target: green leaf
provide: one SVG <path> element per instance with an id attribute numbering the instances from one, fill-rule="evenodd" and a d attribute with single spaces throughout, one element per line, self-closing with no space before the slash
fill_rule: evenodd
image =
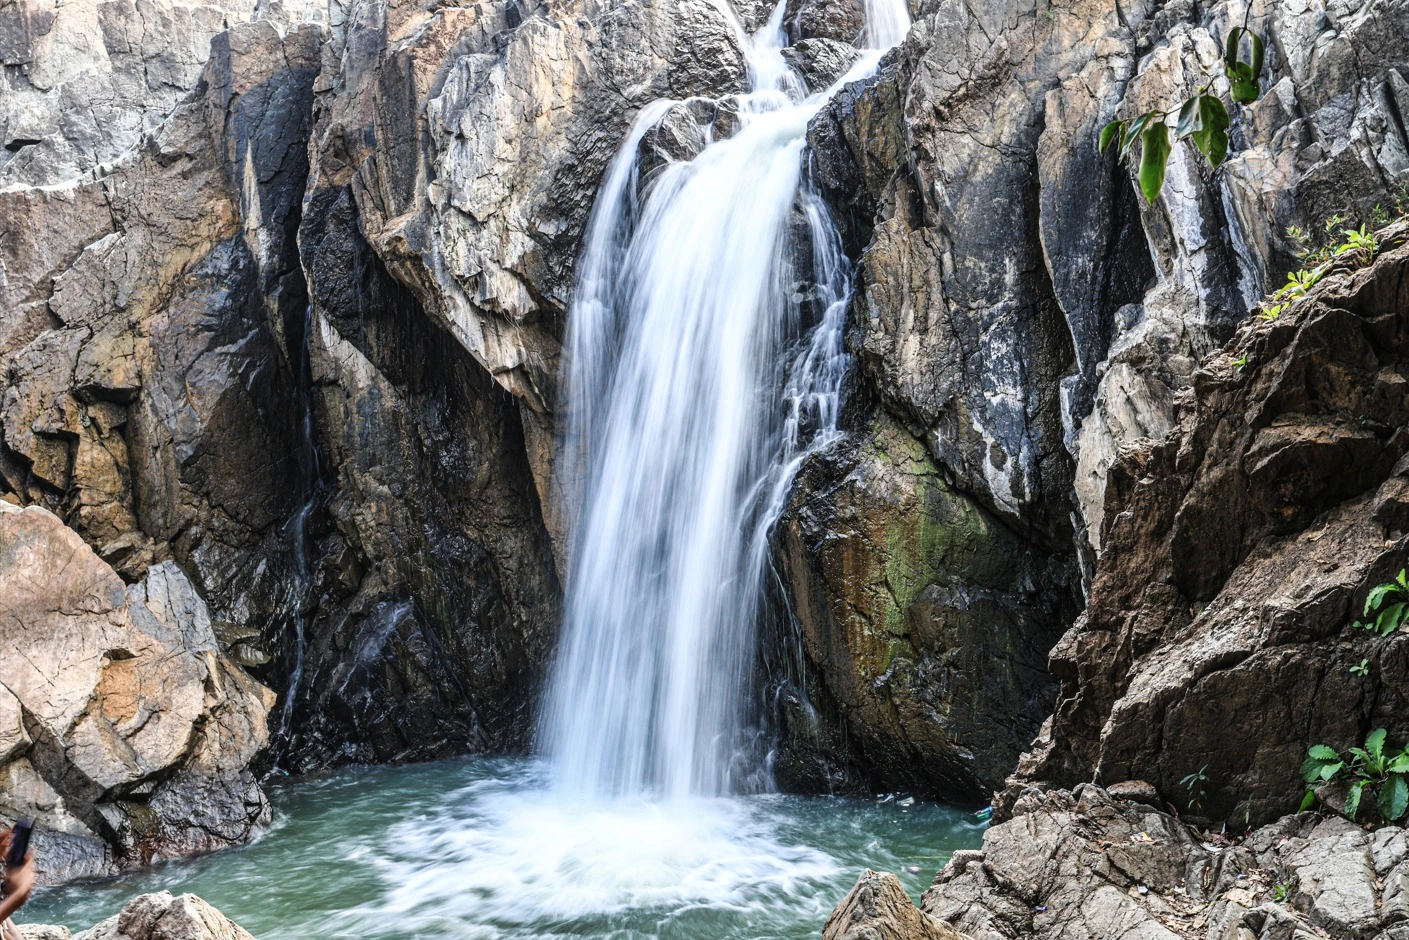
<path id="1" fill-rule="evenodd" d="M 1382 763 L 1384 754 L 1384 745 L 1387 735 L 1387 731 L 1383 727 L 1372 731 L 1367 737 L 1365 743 L 1365 748 L 1377 763 Z"/>
<path id="2" fill-rule="evenodd" d="M 1197 128 L 1191 135 L 1194 144 L 1204 155 L 1212 166 L 1217 168 L 1227 156 L 1229 117 L 1220 98 L 1205 94 L 1197 97 L 1198 113 Z"/>
<path id="3" fill-rule="evenodd" d="M 1186 100 L 1180 110 L 1178 117 L 1175 134 L 1177 139 L 1184 139 L 1202 129 L 1201 114 L 1199 107 L 1199 95 Z"/>
<path id="4" fill-rule="evenodd" d="M 1134 143 L 1141 135 L 1146 126 L 1158 114 L 1154 110 L 1138 116 L 1128 127 L 1123 144 L 1121 146 L 1120 155 L 1122 159 L 1127 156 Z"/>
<path id="5" fill-rule="evenodd" d="M 1357 782 L 1351 786 L 1346 799 L 1344 807 L 1344 813 L 1346 817 L 1354 821 L 1358 813 L 1358 809 L 1364 785 L 1363 782 Z"/>
<path id="6" fill-rule="evenodd" d="M 1407 593 L 1409 593 L 1409 580 L 1406 579 L 1406 569 L 1401 569 L 1396 580 L 1400 587 Z"/>
<path id="7" fill-rule="evenodd" d="M 1393 822 L 1401 818 L 1409 808 L 1409 785 L 1402 774 L 1391 774 L 1386 782 L 1380 789 L 1378 800 L 1378 806 L 1382 819 Z"/>
<path id="8" fill-rule="evenodd" d="M 1409 749 L 1394 757 L 1387 765 L 1385 770 L 1389 773 L 1409 773 Z"/>
<path id="9" fill-rule="evenodd" d="M 1381 606 L 1386 596 L 1397 587 L 1394 583 L 1391 582 L 1378 585 L 1367 594 L 1365 606 L 1363 613 L 1366 615 L 1370 614 L 1372 610 L 1378 610 Z"/>
<path id="10" fill-rule="evenodd" d="M 1225 65 L 1225 74 L 1230 84 L 1230 95 L 1234 101 L 1244 105 L 1255 101 L 1260 93 L 1260 87 L 1249 63 L 1237 61 Z"/>
<path id="11" fill-rule="evenodd" d="M 1233 66 L 1238 60 L 1237 54 L 1242 27 L 1233 27 L 1229 32 L 1225 41 L 1225 49 L 1224 56 L 1225 64 L 1229 67 Z"/>
<path id="12" fill-rule="evenodd" d="M 1256 33 L 1249 31 L 1249 36 L 1251 47 L 1251 59 L 1250 64 L 1253 79 L 1260 77 L 1264 62 L 1264 46 L 1262 38 Z"/>
<path id="13" fill-rule="evenodd" d="M 1308 755 L 1321 761 L 1336 761 L 1340 759 L 1339 754 L 1333 749 L 1326 745 L 1322 744 L 1312 746 L 1308 751 Z"/>
<path id="14" fill-rule="evenodd" d="M 1397 630 L 1405 618 L 1406 602 L 1400 602 L 1389 606 L 1382 611 L 1377 619 L 1377 625 L 1381 634 L 1387 636 Z"/>
<path id="15" fill-rule="evenodd" d="M 1327 764 L 1323 766 L 1320 772 L 1320 776 L 1323 781 L 1329 781 L 1335 777 L 1345 767 L 1344 762 L 1338 762 L 1331 764 Z"/>
<path id="16" fill-rule="evenodd" d="M 1103 129 L 1100 135 L 1098 151 L 1103 154 L 1107 151 L 1111 144 L 1124 136 L 1125 121 L 1117 119 L 1110 122 Z M 1121 144 L 1117 142 L 1117 150 Z"/>
<path id="17" fill-rule="evenodd" d="M 1317 798 L 1314 790 L 1308 790 L 1305 795 L 1300 805 L 1298 812 L 1305 812 L 1314 806 Z"/>
<path id="18" fill-rule="evenodd" d="M 1164 184 L 1170 149 L 1168 128 L 1163 119 L 1149 124 L 1142 134 L 1142 151 L 1139 172 L 1140 187 L 1149 202 L 1153 203 L 1159 196 Z"/>
<path id="19" fill-rule="evenodd" d="M 1301 774 L 1304 781 L 1308 783 L 1312 783 L 1319 780 L 1321 771 L 1323 767 L 1327 766 L 1327 762 L 1312 757 L 1303 762 L 1301 766 Z"/>

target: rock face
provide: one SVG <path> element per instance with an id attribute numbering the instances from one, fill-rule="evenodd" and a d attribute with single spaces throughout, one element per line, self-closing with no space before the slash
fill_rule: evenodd
<path id="1" fill-rule="evenodd" d="M 268 741 L 267 717 L 275 697 L 220 652 L 207 608 L 186 576 L 170 561 L 151 566 L 143 579 L 127 586 L 75 532 L 46 510 L 0 502 L 0 643 L 6 667 L 0 691 L 0 803 L 6 815 L 37 816 L 36 850 L 41 877 L 48 882 L 109 873 L 114 864 L 146 863 L 154 857 L 187 854 L 241 842 L 269 819 L 269 806 L 248 765 Z"/>
<path id="2" fill-rule="evenodd" d="M 1388 250 L 1371 268 L 1331 276 L 1272 323 L 1256 320 L 1240 329 L 1228 348 L 1194 375 L 1193 388 L 1176 399 L 1178 423 L 1163 442 L 1127 448 L 1108 478 L 1103 552 L 1086 611 L 1052 654 L 1062 688 L 1051 727 L 1021 767 L 1022 778 L 1054 782 L 1148 780 L 1172 801 L 1180 778 L 1206 765 L 1210 783 L 1205 811 L 1220 819 L 1251 798 L 1253 821 L 1269 819 L 1295 806 L 1302 790 L 1298 768 L 1310 745 L 1357 746 L 1370 729 L 1384 727 L 1396 743 L 1409 738 L 1409 636 L 1383 636 L 1352 626 L 1371 587 L 1396 576 L 1409 550 L 1409 246 Z M 1404 236 L 1392 230 L 1384 236 L 1390 246 Z M 1365 676 L 1350 672 L 1364 660 Z"/>
<path id="3" fill-rule="evenodd" d="M 208 602 L 220 647 L 280 691 L 276 750 L 261 760 L 303 769 L 346 760 L 398 760 L 527 745 L 539 678 L 554 640 L 559 593 L 546 490 L 551 475 L 552 389 L 573 261 L 599 176 L 638 108 L 657 97 L 738 91 L 744 78 L 741 36 L 725 6 L 696 0 L 618 5 L 496 2 L 458 10 L 412 3 L 293 4 L 18 4 L 0 13 L 0 51 L 6 58 L 0 212 L 9 224 L 0 244 L 0 491 L 60 514 L 130 585 L 174 561 Z"/>
<path id="4" fill-rule="evenodd" d="M 888 418 L 880 417 L 855 447 L 840 449 L 813 463 L 797 481 L 797 495 L 779 536 L 781 559 L 806 657 L 816 665 L 822 681 L 809 700 L 841 718 L 865 782 L 878 786 L 903 787 L 981 802 L 1002 782 L 1050 708 L 1054 687 L 1046 671 L 1046 651 L 1055 640 L 1054 626 L 1073 614 L 1061 566 L 1023 541 L 981 504 L 953 489 L 921 442 Z M 795 710 L 785 713 L 784 724 L 793 739 L 805 738 L 806 718 Z M 798 772 L 784 762 L 781 769 L 788 783 Z"/>
<path id="5" fill-rule="evenodd" d="M 1407 912 L 1401 899 L 1408 870 L 1403 829 L 1392 827 L 1369 833 L 1341 818 L 1322 819 L 1311 813 L 1285 817 L 1251 833 L 1238 845 L 1205 841 L 1174 817 L 1144 804 L 1115 800 L 1098 788 L 1087 784 L 1074 791 L 1027 792 L 1016 804 L 1013 819 L 986 832 L 982 851 L 957 853 L 922 898 L 921 910 L 975 940 L 1051 940 L 1117 936 L 1169 940 L 1192 937 L 1249 940 L 1314 936 L 1386 940 L 1401 936 Z"/>
<path id="6" fill-rule="evenodd" d="M 1403 80 L 1391 49 L 1409 39 L 1403 8 L 1358 3 L 1321 16 L 1297 2 L 1254 4 L 1249 19 L 1271 48 L 1261 101 L 1237 113 L 1229 162 L 1215 173 L 1185 144 L 1175 145 L 1167 187 L 1153 206 L 1136 193 L 1128 168 L 1094 147 L 1102 124 L 1174 103 L 1217 72 L 1221 38 L 1245 13 L 1242 3 L 1113 5 L 1081 2 L 1041 10 L 1018 3 L 919 3 L 913 30 L 875 77 L 839 92 L 808 129 L 813 178 L 831 204 L 859 271 L 849 339 L 859 370 L 851 407 L 854 453 L 867 454 L 897 424 L 924 447 L 938 480 L 1016 536 L 1001 542 L 1010 570 L 1029 572 L 1022 616 L 983 614 L 962 648 L 942 646 L 957 662 L 1037 663 L 1088 595 L 1096 617 L 1112 507 L 1107 481 L 1125 450 L 1163 440 L 1178 428 L 1181 396 L 1201 381 L 1199 367 L 1237 333 L 1255 301 L 1297 265 L 1288 227 L 1319 231 L 1335 213 L 1358 225 L 1409 181 L 1409 143 L 1394 116 Z M 872 607 L 855 599 L 884 595 L 887 582 L 872 565 L 835 575 L 821 592 L 806 566 L 791 563 L 789 590 L 807 660 L 796 700 L 847 728 L 852 757 L 898 787 L 916 783 L 875 760 L 875 737 L 945 740 L 946 757 L 925 766 L 970 765 L 968 775 L 929 782 L 934 791 L 952 794 L 993 780 L 979 765 L 1015 754 L 1012 740 L 1038 732 L 1042 686 L 995 682 L 973 695 L 985 712 L 1012 715 L 1000 736 L 975 735 L 941 707 L 918 717 L 912 698 L 883 687 L 861 707 L 851 663 L 875 645 Z M 1204 746 L 1169 753 L 1159 772 L 1149 765 L 1172 729 L 1154 698 L 1136 715 L 1100 705 L 1064 720 L 1069 701 L 1119 697 L 1125 679 L 1109 678 L 1110 692 L 1078 693 L 1096 673 L 1111 677 L 1177 627 L 1165 610 L 1135 631 L 1084 631 L 1081 644 L 1109 635 L 1100 651 L 1059 647 L 1053 669 L 1064 684 L 1056 735 L 1084 740 L 1082 757 L 1041 779 L 1074 786 L 1100 765 L 1106 783 L 1138 773 L 1163 788 L 1214 758 L 1216 729 L 1208 727 Z M 1296 715 L 1294 735 L 1269 723 L 1241 733 L 1219 812 L 1286 772 L 1295 752 L 1318 734 L 1349 738 L 1371 718 L 1329 718 L 1340 706 L 1300 712 L 1304 697 L 1275 714 Z M 853 496 L 822 464 L 801 475 L 791 517 L 780 526 L 780 556 L 797 555 L 796 536 L 811 531 L 815 560 L 832 548 L 813 520 L 846 519 Z M 1256 535 L 1208 523 L 1195 537 L 1191 519 L 1181 527 L 1186 543 L 1159 576 L 1227 566 L 1225 555 L 1251 551 Z M 1313 516 L 1359 494 L 1389 472 L 1378 444 L 1343 454 L 1356 482 L 1321 486 L 1305 507 Z M 1207 697 L 1184 713 L 1189 723 L 1259 695 L 1254 679 L 1238 675 L 1213 698 L 1214 672 Z M 1374 570 L 1266 568 L 1262 577 L 1306 578 L 1313 594 L 1328 580 L 1381 577 L 1389 553 Z M 1142 736 L 1145 756 L 1096 754 L 1107 714 Z M 1275 460 L 1242 479 L 1255 502 L 1276 503 L 1291 488 Z M 1124 543 L 1121 576 L 1152 585 L 1147 552 L 1136 562 Z M 879 492 L 903 487 L 909 468 L 896 466 Z M 1207 604 L 1217 585 L 1203 584 L 1182 602 Z M 1364 655 L 1352 641 L 1334 662 L 1358 663 Z M 1295 406 L 1277 404 L 1281 423 L 1299 423 Z M 1285 434 L 1315 437 L 1319 411 L 1303 427 Z M 1314 673 L 1354 679 L 1327 660 Z M 942 682 L 924 683 L 932 701 L 944 701 Z M 1222 645 L 1200 669 L 1222 670 Z M 1276 790 L 1279 799 L 1297 785 L 1294 771 Z M 1253 771 L 1269 746 L 1279 757 Z M 895 540 L 912 521 L 896 514 Z M 1326 447 L 1340 447 L 1341 432 L 1327 432 Z M 1257 733 L 1287 744 L 1253 745 Z"/>
<path id="7" fill-rule="evenodd" d="M 186 894 L 174 898 L 168 891 L 140 896 L 127 904 L 121 912 L 88 930 L 76 935 L 76 940 L 254 940 L 250 934 L 196 895 Z"/>

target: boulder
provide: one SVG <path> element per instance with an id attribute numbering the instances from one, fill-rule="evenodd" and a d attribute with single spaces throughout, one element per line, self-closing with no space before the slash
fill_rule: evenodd
<path id="1" fill-rule="evenodd" d="M 40 877 L 47 882 L 108 873 L 114 864 L 132 864 L 240 843 L 269 820 L 269 806 L 248 765 L 268 743 L 267 717 L 275 697 L 220 653 L 207 608 L 182 571 L 170 561 L 150 567 L 144 579 L 128 587 L 71 529 L 46 510 L 0 502 L 0 645 L 4 676 L 0 699 L 10 716 L 23 718 L 0 770 L 0 805 L 7 816 L 37 816 L 36 853 Z"/>
<path id="2" fill-rule="evenodd" d="M 823 940 L 964 940 L 957 932 L 917 908 L 895 875 L 867 870 L 860 875 L 857 883 L 831 914 L 823 929 Z"/>
<path id="3" fill-rule="evenodd" d="M 71 932 L 67 927 L 60 925 L 23 924 L 18 926 L 23 940 L 71 940 Z"/>
<path id="4" fill-rule="evenodd" d="M 74 940 L 254 940 L 253 936 L 196 895 L 186 894 L 176 897 L 167 892 L 140 895 L 127 904 L 122 911 L 90 929 L 76 935 Z"/>

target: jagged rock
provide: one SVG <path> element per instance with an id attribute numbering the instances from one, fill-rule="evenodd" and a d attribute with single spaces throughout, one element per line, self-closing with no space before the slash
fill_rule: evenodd
<path id="1" fill-rule="evenodd" d="M 836 83 L 850 68 L 858 57 L 858 53 L 854 46 L 833 39 L 819 38 L 804 39 L 784 49 L 782 54 L 785 60 L 803 79 L 811 92 L 820 92 Z"/>
<path id="2" fill-rule="evenodd" d="M 122 911 L 90 929 L 76 935 L 74 940 L 254 940 L 251 935 L 198 896 L 188 893 L 175 898 L 168 892 L 141 895 L 127 904 Z"/>
<path id="3" fill-rule="evenodd" d="M 211 39 L 235 25 L 258 19 L 282 30 L 324 17 L 321 5 L 307 0 L 178 2 L 171 0 L 127 0 L 99 3 L 76 0 L 19 0 L 0 9 L 0 59 L 6 67 L 0 86 L 0 185 L 52 185 L 74 181 L 101 165 L 113 163 L 155 130 L 196 86 L 210 56 Z"/>
<path id="4" fill-rule="evenodd" d="M 1394 885 L 1380 880 L 1404 861 L 1403 830 L 1394 827 L 1370 834 L 1340 817 L 1288 816 L 1233 843 L 1225 839 L 1211 842 L 1166 813 L 1113 798 L 1096 786 L 1084 785 L 1072 792 L 1028 790 L 1015 804 L 1013 818 L 986 831 L 982 852 L 957 853 L 922 898 L 921 909 L 975 940 L 1049 940 L 1123 936 L 1167 940 L 1190 937 L 1248 940 L 1320 936 L 1391 940 L 1402 917 L 1393 909 Z"/>
<path id="5" fill-rule="evenodd" d="M 60 925 L 19 924 L 20 933 L 24 940 L 71 940 L 71 932 L 67 927 Z"/>
<path id="6" fill-rule="evenodd" d="M 985 508 L 948 485 L 922 443 L 882 416 L 849 448 L 831 451 L 812 462 L 799 477 L 796 498 L 780 526 L 779 552 L 805 654 L 820 675 L 826 693 L 811 698 L 843 713 L 851 749 L 871 786 L 918 790 L 980 801 L 1003 780 L 1049 710 L 1054 689 L 1045 672 L 1046 651 L 1057 638 L 1052 626 L 1072 614 L 1055 608 L 1070 591 L 1056 582 L 1062 571 L 1017 538 Z"/>
<path id="7" fill-rule="evenodd" d="M 7 814 L 37 816 L 36 852 L 40 874 L 47 882 L 108 872 L 113 861 L 130 864 L 242 842 L 269 819 L 268 803 L 247 766 L 268 742 L 266 719 L 275 697 L 219 653 L 207 609 L 182 571 L 170 561 L 151 567 L 143 580 L 128 587 L 74 532 L 46 510 L 0 503 L 0 649 L 3 653 L 2 715 L 23 716 L 23 724 L 9 732 L 10 746 L 0 773 L 0 803 Z"/>
<path id="8" fill-rule="evenodd" d="M 61 515 L 130 583 L 139 582 L 154 563 L 176 559 L 213 606 L 215 623 L 256 624 L 274 650 L 292 637 L 289 609 L 295 562 L 284 527 L 298 500 L 295 349 L 285 327 L 301 323 L 304 302 L 294 239 L 304 180 L 312 80 L 318 64 L 318 28 L 279 30 L 270 18 L 229 28 L 206 41 L 199 91 L 167 113 L 151 114 L 151 132 L 114 162 L 54 186 L 13 185 L 0 192 L 0 213 L 33 237 L 3 240 L 0 250 L 7 277 L 0 286 L 0 360 L 4 365 L 0 488 Z M 116 29 L 137 14 L 114 3 L 103 8 Z"/>
<path id="9" fill-rule="evenodd" d="M 865 0 L 788 0 L 784 16 L 784 26 L 794 43 L 813 38 L 823 38 L 847 44 L 854 44 L 861 40 L 865 27 Z"/>
<path id="10" fill-rule="evenodd" d="M 1225 350 L 1194 375 L 1192 389 L 1176 398 L 1178 422 L 1162 442 L 1127 448 L 1111 470 L 1105 505 L 1104 545 L 1087 609 L 1053 653 L 1052 666 L 1063 685 L 1052 725 L 1019 770 L 1022 780 L 1060 783 L 1142 778 L 1173 800 L 1178 780 L 1206 765 L 1210 782 L 1205 811 L 1224 818 L 1250 797 L 1253 821 L 1266 820 L 1296 804 L 1303 789 L 1298 768 L 1310 745 L 1357 746 L 1371 728 L 1385 727 L 1395 743 L 1409 739 L 1409 636 L 1381 636 L 1352 626 L 1368 590 L 1404 568 L 1409 536 L 1409 247 L 1389 248 L 1371 268 L 1331 276 L 1273 322 L 1254 320 L 1242 327 Z M 1404 237 L 1402 229 L 1384 234 L 1390 247 Z M 1367 675 L 1349 671 L 1365 659 Z"/>
<path id="11" fill-rule="evenodd" d="M 941 922 L 918 910 L 896 876 L 866 869 L 860 876 L 856 885 L 831 914 L 823 930 L 823 940 L 964 940 L 959 934 Z"/>

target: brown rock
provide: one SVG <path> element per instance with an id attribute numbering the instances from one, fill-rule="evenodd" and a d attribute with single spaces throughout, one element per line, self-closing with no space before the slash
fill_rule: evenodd
<path id="1" fill-rule="evenodd" d="M 875 872 L 868 869 L 861 874 L 857 883 L 831 914 L 823 930 L 823 940 L 963 940 L 960 934 L 917 908 L 905 891 L 898 878 L 892 874 Z"/>
<path id="2" fill-rule="evenodd" d="M 241 842 L 269 818 L 268 805 L 247 766 L 269 741 L 265 721 L 274 697 L 219 653 L 206 607 L 180 569 L 168 561 L 150 568 L 145 579 L 129 587 L 70 529 L 45 510 L 0 504 L 0 661 L 3 665 L 0 712 L 23 713 L 26 723 L 7 732 L 0 802 L 12 812 L 38 816 L 37 863 L 46 881 L 105 872 L 109 853 L 94 833 L 102 833 L 121 863 L 144 862 L 156 855 L 185 854 Z"/>

